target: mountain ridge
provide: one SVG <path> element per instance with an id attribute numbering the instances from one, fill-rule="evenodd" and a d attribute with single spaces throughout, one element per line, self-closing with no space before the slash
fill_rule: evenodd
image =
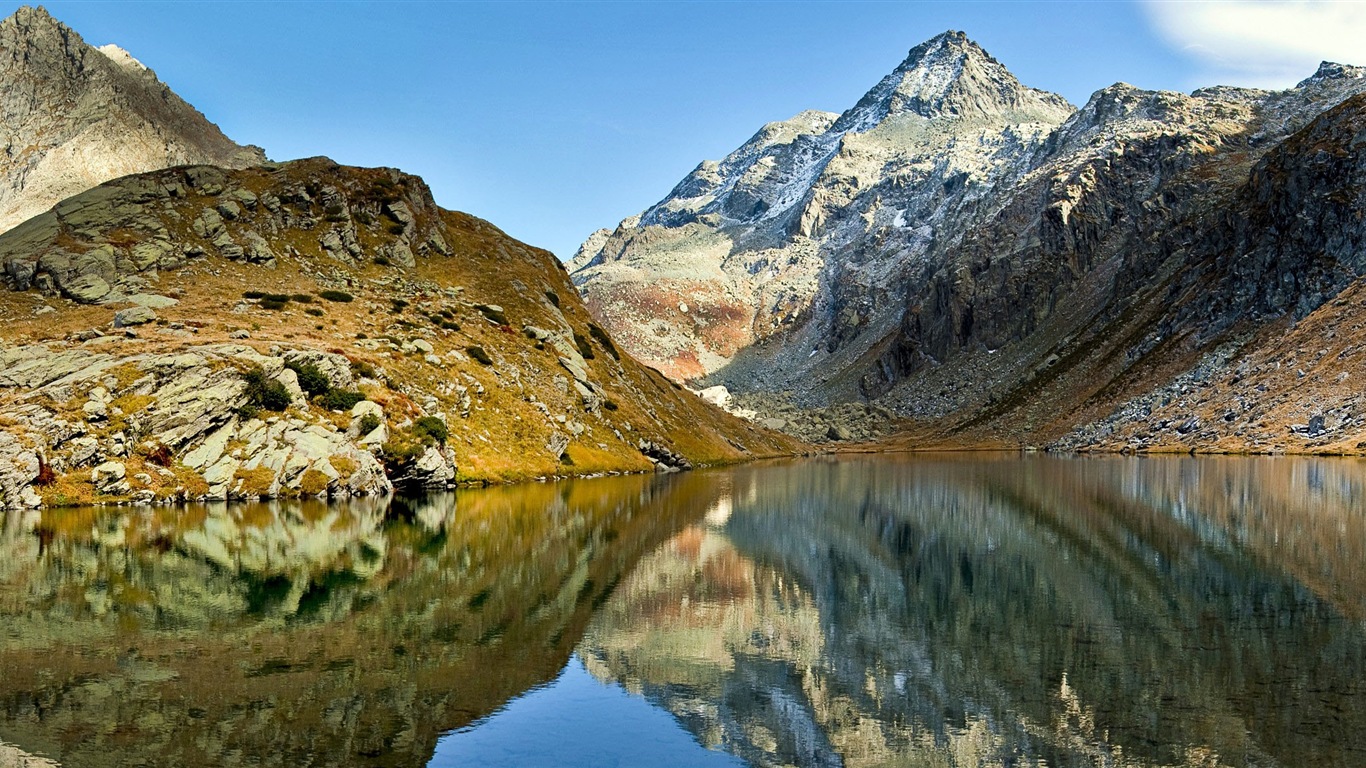
<path id="1" fill-rule="evenodd" d="M 933 100 L 917 97 L 923 77 L 895 96 L 906 75 L 934 59 L 939 72 L 953 72 L 958 54 L 989 74 L 999 63 L 952 31 L 926 42 L 824 132 L 859 123 L 851 114 L 881 115 L 879 105 L 901 104 L 903 110 L 862 133 L 843 133 L 811 183 L 779 174 L 818 152 L 768 151 L 766 168 L 728 188 L 760 203 L 756 215 L 729 200 L 679 196 L 679 190 L 708 192 L 707 185 L 682 186 L 647 211 L 669 211 L 670 216 L 634 217 L 588 241 L 570 270 L 592 312 L 635 353 L 677 379 L 699 386 L 723 385 L 736 395 L 736 404 L 809 439 L 826 439 L 828 420 L 819 414 L 841 404 L 868 404 L 868 414 L 889 410 L 899 421 L 854 431 L 865 437 L 900 426 L 929 439 L 983 444 L 1048 442 L 1081 425 L 1063 418 L 1137 364 L 1177 375 L 1184 364 L 1218 346 L 1211 334 L 1181 353 L 1145 341 L 1123 350 L 1086 332 L 1091 325 L 1117 322 L 1151 286 L 1201 268 L 1173 232 L 1218 248 L 1201 216 L 1236 216 L 1237 193 L 1260 158 L 1366 87 L 1362 68 L 1326 62 L 1297 87 L 1283 91 L 1214 87 L 1182 93 L 1144 90 L 1121 82 L 1096 92 L 1079 110 L 1044 97 L 1030 120 L 1006 113 L 986 121 L 971 110 L 935 113 Z M 1001 406 L 1039 398 L 1039 379 L 1064 376 L 1060 366 L 1080 365 L 1072 393 L 1050 390 L 1034 417 Z M 1234 301 L 1227 317 L 1202 316 L 1211 329 L 1259 326 L 1273 318 Z M 1293 282 L 1278 308 L 1300 317 L 1326 298 Z M 1067 353 L 1084 336 L 1129 361 L 1118 367 Z M 1150 309 L 1157 327 L 1191 327 L 1190 302 Z M 1234 296 L 1264 288 L 1247 275 L 1220 285 Z M 825 147 L 819 137 L 798 137 L 791 143 Z M 1238 232 L 1245 222 L 1225 224 L 1220 232 Z M 942 77 L 928 93 L 947 93 Z M 989 82 L 1014 82 L 998 72 Z M 789 213 L 772 216 L 780 201 Z M 1311 183 L 1332 186 L 1322 175 Z"/>
<path id="2" fill-rule="evenodd" d="M 98 49 L 89 45 L 76 32 L 52 17 L 43 7 L 22 7 L 0 22 L 0 81 L 6 84 L 0 96 L 0 233 L 66 198 L 116 177 L 175 165 L 208 164 L 237 168 L 259 164 L 267 159 L 260 148 L 235 144 L 201 113 L 179 97 L 128 52 L 112 44 Z"/>

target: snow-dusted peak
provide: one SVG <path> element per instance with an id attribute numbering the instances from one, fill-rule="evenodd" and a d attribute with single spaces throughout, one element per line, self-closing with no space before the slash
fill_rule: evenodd
<path id="1" fill-rule="evenodd" d="M 1062 120 L 1073 108 L 1060 96 L 1024 86 L 999 62 L 961 32 L 949 30 L 913 48 L 905 60 L 836 121 L 832 130 L 844 132 L 861 132 L 871 129 L 889 117 L 911 114 L 929 119 L 1002 116 L 1012 113 L 1036 114 L 1045 119 Z"/>
<path id="2" fill-rule="evenodd" d="M 833 113 L 816 110 L 806 110 L 786 120 L 770 122 L 766 124 L 738 149 L 734 151 L 722 161 L 722 165 L 732 165 L 751 157 L 774 145 L 790 143 L 799 136 L 822 134 L 840 117 Z"/>
<path id="3" fill-rule="evenodd" d="M 1366 67 L 1342 64 L 1333 62 L 1323 61 L 1315 74 L 1297 84 L 1296 88 L 1304 88 L 1319 83 L 1332 80 L 1348 80 L 1366 78 Z"/>

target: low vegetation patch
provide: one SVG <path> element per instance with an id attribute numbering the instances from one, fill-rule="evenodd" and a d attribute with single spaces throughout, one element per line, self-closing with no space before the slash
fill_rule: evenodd
<path id="1" fill-rule="evenodd" d="M 115 390 L 120 391 L 126 389 L 131 386 L 145 375 L 141 368 L 133 363 L 124 363 L 109 370 L 109 374 L 115 377 Z"/>
<path id="2" fill-rule="evenodd" d="M 246 384 L 245 394 L 248 408 L 277 412 L 282 412 L 291 404 L 292 398 L 286 387 L 279 381 L 269 378 L 261 368 L 257 367 L 243 372 L 242 376 Z M 244 413 L 244 417 L 251 417 Z"/>
<path id="3" fill-rule="evenodd" d="M 424 440 L 428 438 L 440 444 L 444 444 L 448 437 L 448 428 L 445 422 L 435 416 L 425 416 L 416 420 L 412 427 L 413 433 Z"/>
<path id="4" fill-rule="evenodd" d="M 340 455 L 332 455 L 328 460 L 331 465 L 339 474 L 343 478 L 349 478 L 355 473 L 359 466 L 356 461 L 348 457 Z"/>
<path id="5" fill-rule="evenodd" d="M 93 484 L 90 480 L 88 471 L 79 471 L 64 475 L 55 479 L 40 495 L 46 505 L 59 507 L 68 506 L 86 506 L 94 503 L 95 497 L 95 490 Z"/>
<path id="6" fill-rule="evenodd" d="M 336 290 L 323 290 L 318 293 L 318 296 L 325 300 L 340 303 L 346 303 L 354 300 L 354 296 L 347 292 Z"/>
<path id="7" fill-rule="evenodd" d="M 120 396 L 112 401 L 112 405 L 116 407 L 125 414 L 131 414 L 139 412 L 155 401 L 151 395 L 129 394 Z"/>
<path id="8" fill-rule="evenodd" d="M 299 482 L 299 488 L 302 495 L 309 496 L 318 496 L 324 493 L 327 489 L 330 482 L 330 478 L 320 470 L 310 468 L 304 472 Z"/>
<path id="9" fill-rule="evenodd" d="M 411 463 L 419 458 L 430 445 L 444 444 L 448 436 L 447 425 L 437 417 L 427 416 L 416 419 L 407 429 L 395 431 L 381 448 L 382 456 L 388 466 L 402 466 Z"/>
<path id="10" fill-rule="evenodd" d="M 326 409 L 340 411 L 348 411 L 358 403 L 366 399 L 365 395 L 358 391 L 335 389 L 330 389 L 317 400 Z"/>
<path id="11" fill-rule="evenodd" d="M 240 481 L 239 490 L 244 495 L 261 497 L 269 495 L 271 487 L 275 480 L 275 473 L 267 467 L 259 467 L 252 469 L 238 469 L 234 477 Z"/>
<path id="12" fill-rule="evenodd" d="M 360 420 L 357 426 L 360 436 L 368 435 L 380 426 L 382 422 L 380 418 L 372 413 L 366 413 Z"/>
<path id="13" fill-rule="evenodd" d="M 296 374 L 300 388 L 310 396 L 323 395 L 331 389 L 330 381 L 327 377 L 315 364 L 309 363 L 288 362 L 285 366 Z"/>

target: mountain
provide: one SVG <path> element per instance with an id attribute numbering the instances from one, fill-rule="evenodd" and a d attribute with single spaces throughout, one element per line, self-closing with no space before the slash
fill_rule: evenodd
<path id="1" fill-rule="evenodd" d="M 1238 405 L 1265 423 L 1254 428 L 1226 415 L 1224 395 L 1206 403 L 1219 417 L 1169 419 L 1162 435 L 1114 422 L 1164 390 L 1235 373 L 1244 360 L 1352 284 L 1363 268 L 1357 133 L 1366 69 L 1329 63 L 1293 89 L 1277 92 L 1215 86 L 1187 94 L 1147 91 L 1121 83 L 1097 92 L 1080 110 L 1022 85 L 994 59 L 959 33 L 947 32 L 922 45 L 852 108 L 838 117 L 822 113 L 767 127 L 720 164 L 704 163 L 657 205 L 588 241 L 570 267 L 587 304 L 624 346 L 675 378 L 729 387 L 737 402 L 797 434 L 823 440 L 834 407 L 865 403 L 863 428 L 829 427 L 830 436 L 874 437 L 892 417 L 912 445 L 930 443 L 1257 450 L 1353 448 L 1356 432 L 1328 436 L 1307 428 L 1316 414 L 1292 408 L 1267 419 L 1259 389 Z M 1355 375 L 1356 358 L 1345 354 L 1327 376 Z"/>
<path id="2" fill-rule="evenodd" d="M 117 46 L 91 47 L 74 31 L 52 18 L 43 8 L 23 7 L 0 23 L 0 233 L 62 200 L 113 178 L 175 165 L 206 164 L 238 168 L 259 164 L 266 159 L 260 148 L 239 146 L 160 81 L 153 72 Z"/>
<path id="3" fill-rule="evenodd" d="M 75 196 L 0 236 L 0 506 L 385 493 L 397 485 L 436 487 L 560 475 L 664 469 L 797 451 L 799 443 L 724 413 L 621 353 L 584 309 L 557 258 L 509 237 L 485 221 L 437 207 L 422 179 L 393 170 L 344 167 L 320 158 L 237 170 L 192 165 L 124 177 Z"/>
<path id="4" fill-rule="evenodd" d="M 1025 158 L 1073 111 L 1062 97 L 1023 87 L 1005 68 L 960 32 L 947 32 L 913 49 L 904 62 L 843 115 L 807 111 L 787 121 L 769 124 L 720 163 L 703 162 L 661 202 L 609 232 L 596 234 L 570 264 L 590 308 L 633 353 L 675 378 L 692 378 L 715 372 L 730 363 L 741 349 L 810 326 L 810 336 L 843 337 L 886 301 L 896 268 L 927 246 L 938 226 L 962 227 L 973 217 L 984 191 L 1011 182 Z M 838 282 L 862 287 L 858 298 L 836 299 L 830 287 Z"/>

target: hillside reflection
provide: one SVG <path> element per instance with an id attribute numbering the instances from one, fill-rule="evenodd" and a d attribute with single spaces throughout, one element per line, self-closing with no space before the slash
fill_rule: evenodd
<path id="1" fill-rule="evenodd" d="M 51 511 L 0 517 L 0 765 L 125 766 L 423 766 L 445 733 L 473 733 L 491 721 L 515 739 L 517 718 L 497 721 L 506 704 L 534 688 L 543 698 L 575 652 L 597 680 L 621 685 L 668 712 L 700 743 L 762 766 L 1361 766 L 1366 756 L 1366 464 L 1330 459 L 1073 459 L 974 456 L 819 460 L 693 473 L 496 488 L 414 500 Z M 588 734 L 540 741 L 574 745 L 576 756 L 596 754 Z M 562 749 L 540 762 L 560 765 L 570 758 Z"/>
<path id="2" fill-rule="evenodd" d="M 1312 459 L 971 459 L 867 460 L 739 469 L 722 478 L 723 491 L 706 515 L 641 562 L 594 618 L 579 651 L 594 676 L 623 685 L 667 709 L 705 745 L 731 752 L 756 765 L 1355 766 L 1366 764 L 1366 632 L 1366 466 L 1356 461 Z"/>
<path id="3" fill-rule="evenodd" d="M 634 477 L 472 491 L 386 505 L 359 500 L 337 506 L 314 502 L 154 509 L 63 510 L 6 516 L 0 526 L 0 743 L 0 762 L 34 754 L 70 766 L 178 765 L 183 766 L 421 766 L 429 760 L 439 734 L 484 716 L 517 694 L 554 677 L 566 663 L 594 609 L 637 561 L 713 503 L 713 490 L 701 475 L 662 478 Z"/>

